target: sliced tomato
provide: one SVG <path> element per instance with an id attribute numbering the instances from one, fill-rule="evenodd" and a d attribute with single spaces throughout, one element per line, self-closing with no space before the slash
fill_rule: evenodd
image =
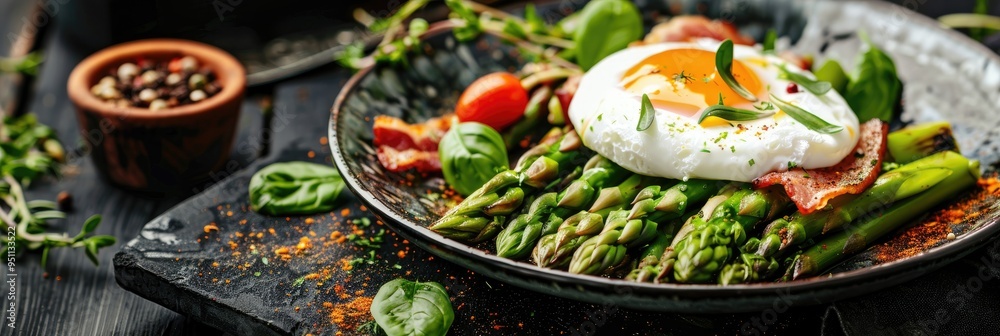
<path id="1" fill-rule="evenodd" d="M 461 122 L 480 122 L 500 131 L 512 124 L 522 117 L 528 103 L 528 93 L 521 85 L 519 78 L 512 74 L 503 72 L 497 72 L 482 77 L 473 82 L 460 97 L 455 112 Z"/>
<path id="2" fill-rule="evenodd" d="M 874 183 L 881 169 L 886 150 L 888 125 L 877 119 L 873 119 L 861 125 L 860 138 L 853 152 L 836 165 L 827 168 L 811 169 L 796 168 L 780 172 L 772 172 L 753 180 L 754 188 L 764 188 L 777 184 L 782 184 L 786 192 L 801 213 L 808 214 L 825 207 L 829 200 L 840 195 L 861 193 Z"/>

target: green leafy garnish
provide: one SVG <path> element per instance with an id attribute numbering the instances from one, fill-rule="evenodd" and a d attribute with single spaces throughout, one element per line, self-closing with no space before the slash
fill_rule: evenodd
<path id="1" fill-rule="evenodd" d="M 641 38 L 643 33 L 642 17 L 637 8 L 630 1 L 620 0 L 596 0 L 587 4 L 580 13 L 580 21 L 575 31 L 574 38 L 576 45 L 574 49 L 577 62 L 583 70 L 588 70 L 605 57 L 625 48 L 632 42 Z"/>
<path id="2" fill-rule="evenodd" d="M 724 106 L 722 96 L 720 93 L 719 103 L 708 107 L 704 110 L 699 118 L 698 123 L 702 123 L 707 117 L 717 117 L 729 121 L 744 121 L 755 120 L 773 115 L 773 112 L 759 112 L 727 106 Z"/>
<path id="3" fill-rule="evenodd" d="M 260 170 L 252 176 L 249 185 L 249 195 L 252 210 L 269 215 L 310 214 L 330 211 L 337 205 L 336 200 L 345 186 L 345 182 L 336 169 L 325 165 L 306 162 L 285 162 L 271 164 Z"/>
<path id="4" fill-rule="evenodd" d="M 815 80 L 799 73 L 788 70 L 784 64 L 779 67 L 781 77 L 796 83 L 810 92 L 816 95 L 823 95 L 830 91 L 832 87 L 831 83 L 828 82 Z"/>
<path id="5" fill-rule="evenodd" d="M 835 125 L 828 122 L 803 109 L 788 102 L 780 99 L 773 94 L 770 94 L 771 101 L 780 109 L 792 118 L 805 126 L 811 130 L 823 134 L 832 134 L 837 133 L 843 130 L 842 126 Z"/>
<path id="6" fill-rule="evenodd" d="M 772 28 L 767 31 L 763 43 L 763 53 L 774 53 L 775 49 L 775 43 L 777 39 L 777 31 Z"/>
<path id="7" fill-rule="evenodd" d="M 891 121 L 902 90 L 902 84 L 897 75 L 893 60 L 873 44 L 863 34 L 863 38 L 869 46 L 869 50 L 863 54 L 857 74 L 847 87 L 844 98 L 862 123 L 877 118 L 885 122 Z"/>
<path id="8" fill-rule="evenodd" d="M 461 19 L 461 24 L 455 27 L 453 30 L 454 35 L 459 41 L 464 42 L 470 41 L 478 37 L 483 31 L 479 18 L 474 11 L 467 6 L 462 0 L 444 0 L 447 6 L 455 16 Z"/>
<path id="9" fill-rule="evenodd" d="M 442 285 L 434 282 L 423 282 L 409 281 L 401 278 L 390 281 L 382 286 L 373 299 L 370 311 L 375 320 L 388 336 L 412 336 L 439 336 L 446 335 L 454 319 L 454 313 L 448 293 Z"/>
<path id="10" fill-rule="evenodd" d="M 756 96 L 738 82 L 732 74 L 732 68 L 734 53 L 733 41 L 727 39 L 720 44 L 716 54 L 716 66 L 717 70 L 724 81 L 732 90 L 745 99 L 755 102 L 758 100 Z"/>
<path id="11" fill-rule="evenodd" d="M 86 256 L 96 265 L 99 263 L 98 253 L 101 248 L 115 244 L 116 240 L 113 236 L 101 235 L 93 235 L 103 218 L 99 215 L 94 215 L 85 220 L 79 233 L 73 236 L 62 232 L 49 232 L 49 220 L 66 219 L 66 214 L 59 210 L 56 202 L 41 200 L 30 200 L 25 190 L 31 183 L 48 176 L 58 176 L 63 162 L 67 159 L 65 150 L 55 136 L 55 132 L 46 125 L 39 123 L 35 115 L 30 113 L 17 117 L 10 117 L 0 109 L 0 170 L 0 220 L 8 229 L 7 248 L 0 250 L 0 257 L 13 262 L 14 252 L 41 250 L 41 267 L 46 267 L 50 250 L 58 248 L 81 248 Z"/>
<path id="12" fill-rule="evenodd" d="M 825 62 L 818 70 L 814 71 L 814 74 L 818 80 L 828 82 L 830 83 L 833 89 L 839 93 L 844 94 L 848 84 L 849 79 L 846 73 L 837 61 L 830 59 Z"/>
<path id="13" fill-rule="evenodd" d="M 506 146 L 502 136 L 491 127 L 477 122 L 465 122 L 454 126 L 444 135 L 439 143 L 439 152 L 442 172 L 446 182 L 462 195 L 468 196 L 488 181 L 499 171 L 507 170 L 509 165 Z"/>
<path id="14" fill-rule="evenodd" d="M 637 131 L 644 131 L 649 128 L 652 124 L 654 120 L 655 110 L 647 94 L 643 94 L 642 98 L 639 121 L 636 128 Z"/>

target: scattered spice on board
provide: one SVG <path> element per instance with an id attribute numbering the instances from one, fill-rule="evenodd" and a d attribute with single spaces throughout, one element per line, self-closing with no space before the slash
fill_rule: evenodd
<path id="1" fill-rule="evenodd" d="M 337 325 L 339 330 L 347 330 L 354 331 L 363 323 L 371 319 L 370 310 L 373 298 L 365 296 L 358 296 L 348 302 L 334 305 L 329 314 L 331 322 Z"/>
<path id="2" fill-rule="evenodd" d="M 995 175 L 979 179 L 976 188 L 960 200 L 934 212 L 917 224 L 907 229 L 883 243 L 875 246 L 875 256 L 882 263 L 901 259 L 917 255 L 942 244 L 946 241 L 958 238 L 954 232 L 957 226 L 975 222 L 984 212 L 988 208 L 1000 201 L 1000 180 Z"/>

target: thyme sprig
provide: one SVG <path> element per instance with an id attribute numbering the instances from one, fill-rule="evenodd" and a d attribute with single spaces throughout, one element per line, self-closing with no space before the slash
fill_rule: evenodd
<path id="1" fill-rule="evenodd" d="M 50 250 L 54 248 L 81 248 L 95 265 L 99 263 L 98 253 L 101 248 L 113 245 L 117 241 L 114 237 L 106 235 L 92 235 L 100 223 L 102 217 L 96 214 L 85 221 L 80 232 L 73 236 L 63 233 L 47 232 L 48 220 L 64 219 L 66 214 L 58 210 L 55 202 L 38 200 L 28 200 L 24 192 L 24 187 L 44 177 L 57 175 L 65 155 L 64 149 L 55 137 L 52 129 L 37 122 L 36 116 L 29 114 L 19 117 L 9 117 L 1 109 L 2 127 L 0 131 L 0 170 L 2 174 L 0 181 L 0 220 L 14 231 L 14 253 L 29 250 L 42 250 L 41 264 L 44 269 Z M 0 253 L 0 257 L 6 257 L 12 250 L 4 249 Z"/>

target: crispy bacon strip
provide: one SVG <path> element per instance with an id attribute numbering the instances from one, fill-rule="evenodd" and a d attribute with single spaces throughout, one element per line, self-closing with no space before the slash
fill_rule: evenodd
<path id="1" fill-rule="evenodd" d="M 755 188 L 764 188 L 777 184 L 781 184 L 800 212 L 806 214 L 825 207 L 828 201 L 837 196 L 845 194 L 858 194 L 867 189 L 875 180 L 880 172 L 885 154 L 888 129 L 888 125 L 876 118 L 861 125 L 860 130 L 860 138 L 853 154 L 849 155 L 836 165 L 827 168 L 811 169 L 794 168 L 787 171 L 769 173 L 752 181 Z"/>
<path id="2" fill-rule="evenodd" d="M 689 15 L 685 16 L 676 16 L 666 22 L 658 24 L 647 34 L 643 41 L 636 44 L 650 44 L 664 42 L 688 42 L 700 38 L 710 38 L 722 41 L 726 39 L 731 39 L 735 44 L 750 45 L 754 44 L 753 38 L 739 33 L 735 26 L 728 22 L 716 20 L 710 20 L 704 16 L 694 15 Z"/>
<path id="3" fill-rule="evenodd" d="M 397 172 L 401 172 L 414 169 L 422 173 L 439 172 L 441 169 L 441 164 L 439 160 L 439 153 L 436 151 L 424 151 L 413 149 L 397 150 L 389 146 L 379 146 L 377 150 L 377 157 L 381 165 L 389 171 Z"/>
<path id="4" fill-rule="evenodd" d="M 450 128 L 454 116 L 450 114 L 441 117 L 429 119 L 422 123 L 410 124 L 400 119 L 391 116 L 381 115 L 375 117 L 373 129 L 374 135 L 374 145 L 379 147 L 386 146 L 399 150 L 416 149 L 427 151 L 437 151 L 439 141 Z"/>

